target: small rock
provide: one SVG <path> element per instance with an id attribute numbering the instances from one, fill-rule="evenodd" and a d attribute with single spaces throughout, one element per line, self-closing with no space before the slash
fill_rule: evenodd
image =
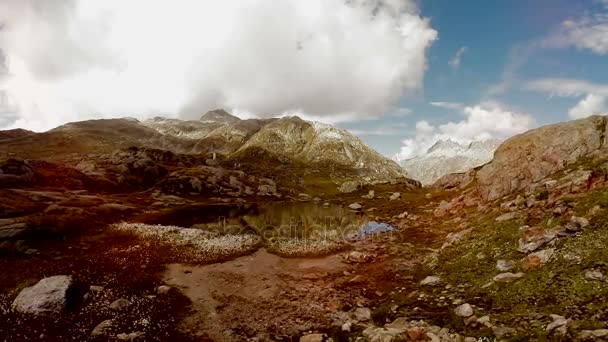
<path id="1" fill-rule="evenodd" d="M 465 326 L 475 326 L 478 322 L 478 318 L 474 315 L 466 318 L 464 318 L 464 322 Z"/>
<path id="2" fill-rule="evenodd" d="M 515 335 L 516 331 L 515 329 L 509 327 L 503 326 L 494 326 L 493 325 L 492 330 L 495 336 L 501 339 L 507 337 Z"/>
<path id="3" fill-rule="evenodd" d="M 163 295 L 168 294 L 171 290 L 172 288 L 170 286 L 164 285 L 162 285 L 157 288 L 157 293 L 161 295 Z"/>
<path id="4" fill-rule="evenodd" d="M 102 322 L 95 327 L 91 333 L 91 336 L 100 336 L 108 334 L 110 329 L 114 326 L 114 322 L 111 318 Z"/>
<path id="5" fill-rule="evenodd" d="M 511 270 L 515 267 L 515 262 L 507 260 L 498 260 L 497 262 L 496 269 L 501 272 L 507 272 Z"/>
<path id="6" fill-rule="evenodd" d="M 579 333 L 578 337 L 582 340 L 594 340 L 596 339 L 608 337 L 608 329 L 599 329 L 597 330 L 584 330 Z"/>
<path id="7" fill-rule="evenodd" d="M 368 199 L 373 199 L 375 196 L 375 192 L 374 190 L 370 190 L 367 195 L 363 195 L 362 197 Z"/>
<path id="8" fill-rule="evenodd" d="M 457 307 L 455 310 L 456 315 L 460 317 L 469 317 L 473 315 L 474 313 L 474 311 L 470 304 L 466 303 Z"/>
<path id="9" fill-rule="evenodd" d="M 373 256 L 369 254 L 360 252 L 358 251 L 352 251 L 352 252 L 345 256 L 344 258 L 345 262 L 350 263 L 365 263 L 371 261 L 373 258 Z"/>
<path id="10" fill-rule="evenodd" d="M 587 280 L 596 281 L 600 281 L 604 279 L 604 274 L 599 271 L 593 270 L 589 270 L 585 272 L 585 277 Z"/>
<path id="11" fill-rule="evenodd" d="M 300 342 L 323 342 L 323 334 L 311 334 L 307 335 L 300 337 Z"/>
<path id="12" fill-rule="evenodd" d="M 117 310 L 122 310 L 126 308 L 131 305 L 131 302 L 129 300 L 122 298 L 120 299 L 119 299 L 110 304 L 110 309 Z"/>
<path id="13" fill-rule="evenodd" d="M 398 192 L 396 192 L 392 194 L 389 198 L 390 201 L 394 201 L 399 199 L 401 196 L 402 195 Z"/>
<path id="14" fill-rule="evenodd" d="M 512 220 L 518 217 L 520 213 L 516 212 L 511 212 L 499 216 L 494 220 L 497 222 L 502 222 Z"/>
<path id="15" fill-rule="evenodd" d="M 526 272 L 528 272 L 541 267 L 551 258 L 554 253 L 555 249 L 548 249 L 532 253 L 523 258 L 521 262 L 522 269 Z"/>
<path id="16" fill-rule="evenodd" d="M 117 336 L 117 340 L 122 341 L 143 341 L 145 336 L 146 335 L 142 332 L 135 332 L 127 334 L 125 333 L 119 334 Z"/>
<path id="17" fill-rule="evenodd" d="M 350 332 L 352 327 L 352 323 L 350 320 L 346 322 L 341 326 L 342 331 L 349 332 Z"/>
<path id="18" fill-rule="evenodd" d="M 423 327 L 413 327 L 406 330 L 406 334 L 411 341 L 425 341 L 429 339 Z"/>
<path id="19" fill-rule="evenodd" d="M 523 277 L 524 277 L 525 274 L 520 272 L 521 273 L 515 273 L 506 272 L 508 273 L 503 273 L 496 276 L 493 279 L 494 282 L 505 283 L 511 282 L 519 279 Z"/>
<path id="20" fill-rule="evenodd" d="M 360 210 L 362 209 L 362 205 L 358 203 L 353 203 L 349 205 L 349 208 L 352 210 Z"/>
<path id="21" fill-rule="evenodd" d="M 36 249 L 27 249 L 24 253 L 25 255 L 29 255 L 38 254 L 38 250 Z"/>
<path id="22" fill-rule="evenodd" d="M 546 331 L 551 331 L 557 328 L 567 325 L 568 321 L 565 317 L 558 315 L 550 315 L 550 316 L 553 320 L 553 322 L 546 326 Z"/>
<path id="23" fill-rule="evenodd" d="M 439 284 L 442 281 L 440 277 L 436 276 L 427 276 L 427 277 L 423 279 L 420 283 L 420 285 L 427 286 L 431 286 Z"/>
<path id="24" fill-rule="evenodd" d="M 89 291 L 93 293 L 99 293 L 103 291 L 104 291 L 104 287 L 100 286 L 91 285 L 89 288 Z"/>
<path id="25" fill-rule="evenodd" d="M 355 311 L 354 316 L 355 314 L 355 319 L 360 322 L 366 322 L 371 320 L 371 310 L 368 308 L 357 308 Z"/>
<path id="26" fill-rule="evenodd" d="M 488 315 L 484 316 L 483 316 L 478 319 L 477 322 L 487 327 L 491 327 L 492 325 L 490 321 L 490 316 L 486 316 Z"/>

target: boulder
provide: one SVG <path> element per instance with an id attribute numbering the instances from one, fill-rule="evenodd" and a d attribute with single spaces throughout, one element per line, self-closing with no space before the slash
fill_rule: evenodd
<path id="1" fill-rule="evenodd" d="M 393 201 L 398 200 L 401 196 L 402 195 L 398 192 L 396 192 L 392 194 L 389 198 L 389 200 Z"/>
<path id="2" fill-rule="evenodd" d="M 12 307 L 17 311 L 24 314 L 41 315 L 59 313 L 67 307 L 69 294 L 70 290 L 73 286 L 73 281 L 71 276 L 59 275 L 42 279 L 35 285 L 22 290 L 13 302 Z"/>
<path id="3" fill-rule="evenodd" d="M 109 334 L 110 330 L 114 327 L 115 323 L 113 319 L 109 319 L 104 321 L 99 324 L 92 330 L 91 335 L 91 336 L 95 337 L 100 336 L 104 336 Z"/>
<path id="4" fill-rule="evenodd" d="M 523 235 L 519 240 L 519 244 L 518 251 L 526 254 L 535 251 L 541 247 L 551 242 L 556 239 L 558 235 L 558 231 L 548 231 L 541 227 L 526 227 L 522 227 Z"/>
<path id="5" fill-rule="evenodd" d="M 323 338 L 324 340 L 323 334 L 310 334 L 308 335 L 307 335 L 300 337 L 299 341 L 302 342 L 323 342 Z"/>
<path id="6" fill-rule="evenodd" d="M 523 258 L 521 262 L 522 269 L 526 272 L 528 272 L 541 267 L 554 255 L 555 249 L 547 249 L 536 252 L 532 253 Z"/>
<path id="7" fill-rule="evenodd" d="M 358 203 L 353 203 L 348 206 L 350 208 L 348 209 L 355 210 L 360 210 L 362 209 L 362 205 Z"/>
<path id="8" fill-rule="evenodd" d="M 585 272 L 585 279 L 593 281 L 600 281 L 605 279 L 605 277 L 602 272 L 594 270 L 589 270 Z"/>
<path id="9" fill-rule="evenodd" d="M 131 305 L 131 303 L 129 300 L 122 298 L 113 302 L 109 305 L 110 309 L 118 311 L 125 309 Z"/>
<path id="10" fill-rule="evenodd" d="M 427 286 L 431 286 L 439 284 L 442 280 L 440 277 L 436 276 L 427 276 L 427 277 L 423 279 L 420 283 L 420 285 Z"/>
<path id="11" fill-rule="evenodd" d="M 371 310 L 367 308 L 357 308 L 354 313 L 354 316 L 357 321 L 362 322 L 366 322 L 371 320 Z"/>
<path id="12" fill-rule="evenodd" d="M 501 272 L 506 272 L 512 270 L 515 266 L 515 262 L 507 260 L 498 260 L 497 262 L 496 269 Z"/>

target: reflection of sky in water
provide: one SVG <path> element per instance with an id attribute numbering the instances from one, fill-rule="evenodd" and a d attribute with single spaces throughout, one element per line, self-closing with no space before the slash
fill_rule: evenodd
<path id="1" fill-rule="evenodd" d="M 235 216 L 216 223 L 194 225 L 198 228 L 232 234 L 238 234 L 248 231 L 257 233 L 265 239 L 276 238 L 299 239 L 355 239 L 368 237 L 372 235 L 393 231 L 393 227 L 387 224 L 370 221 L 363 215 L 339 206 L 324 206 L 319 204 L 307 202 L 285 203 L 281 201 L 260 206 L 256 212 L 250 212 L 241 216 Z"/>

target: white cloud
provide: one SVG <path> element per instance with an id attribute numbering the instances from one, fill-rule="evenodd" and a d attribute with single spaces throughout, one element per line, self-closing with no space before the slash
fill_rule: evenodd
<path id="1" fill-rule="evenodd" d="M 426 121 L 419 121 L 416 125 L 416 132 L 414 138 L 403 140 L 401 150 L 393 159 L 400 161 L 408 159 L 425 153 L 436 141 L 450 139 L 459 143 L 467 144 L 473 141 L 493 139 L 504 139 L 532 128 L 534 124 L 534 120 L 529 114 L 519 113 L 506 109 L 501 105 L 490 101 L 479 105 L 463 107 L 462 112 L 467 118 L 457 122 L 450 122 L 436 126 L 431 125 Z"/>
<path id="2" fill-rule="evenodd" d="M 584 118 L 592 115 L 605 113 L 608 112 L 608 97 L 603 95 L 589 94 L 584 98 L 575 106 L 569 110 L 569 116 L 574 119 Z"/>
<path id="3" fill-rule="evenodd" d="M 528 81 L 524 88 L 530 90 L 536 91 L 558 96 L 578 96 L 592 93 L 602 95 L 608 95 L 608 85 L 604 84 L 598 84 L 576 79 L 551 78 Z"/>
<path id="4" fill-rule="evenodd" d="M 465 46 L 463 46 L 459 48 L 456 53 L 453 57 L 449 62 L 449 65 L 453 67 L 454 69 L 458 69 L 460 67 L 462 58 L 465 52 L 467 52 L 468 48 Z"/>
<path id="5" fill-rule="evenodd" d="M 576 20 L 567 20 L 563 22 L 560 28 L 544 41 L 544 46 L 552 48 L 560 48 L 573 46 L 579 49 L 587 49 L 597 54 L 604 55 L 608 55 L 608 14 L 602 13 L 584 16 Z"/>
<path id="6" fill-rule="evenodd" d="M 448 102 L 438 101 L 436 102 L 430 102 L 429 104 L 436 107 L 453 110 L 461 110 L 465 108 L 466 107 L 464 104 L 455 102 Z"/>
<path id="7" fill-rule="evenodd" d="M 264 116 L 273 116 L 288 112 L 299 112 L 325 119 L 337 119 L 376 117 L 389 110 L 397 99 L 419 89 L 426 69 L 426 50 L 438 36 L 428 19 L 421 17 L 414 0 L 284 0 L 227 0 L 223 1 L 195 0 L 172 1 L 116 0 L 95 1 L 81 0 L 1 0 L 0 5 L 0 50 L 7 56 L 10 75 L 0 78 L 0 92 L 7 92 L 11 99 L 12 116 L 18 117 L 19 124 L 29 127 L 48 128 L 64 122 L 92 117 L 106 117 L 123 115 L 143 117 L 162 113 L 194 119 L 207 110 L 219 107 Z"/>

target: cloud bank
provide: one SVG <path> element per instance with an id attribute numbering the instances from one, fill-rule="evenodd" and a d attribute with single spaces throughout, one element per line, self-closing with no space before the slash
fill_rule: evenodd
<path id="1" fill-rule="evenodd" d="M 323 118 L 337 117 L 346 120 L 380 115 L 389 109 L 399 97 L 418 91 L 426 68 L 426 51 L 438 35 L 427 19 L 421 16 L 413 0 L 287 0 L 283 1 L 263 0 L 185 0 L 181 1 L 109 0 L 99 1 L 77 0 L 3 0 L 0 4 L 0 58 L 0 94 L 0 126 L 23 126 L 35 129 L 46 129 L 65 122 L 94 117 L 134 116 L 141 117 L 160 114 L 185 118 L 196 118 L 209 109 L 222 108 L 264 117 L 296 112 Z"/>
<path id="2" fill-rule="evenodd" d="M 434 105 L 438 105 L 448 109 L 459 109 L 465 119 L 458 121 L 435 126 L 424 120 L 417 122 L 414 138 L 403 140 L 401 150 L 393 159 L 401 161 L 426 153 L 429 148 L 439 140 L 445 140 L 450 139 L 459 143 L 467 144 L 473 141 L 482 141 L 492 139 L 504 139 L 532 128 L 534 124 L 533 118 L 528 114 L 515 112 L 505 108 L 500 104 L 492 102 L 487 102 L 471 106 L 467 106 L 444 102 L 435 102 Z"/>
<path id="3" fill-rule="evenodd" d="M 588 82 L 583 80 L 569 79 L 552 79 L 550 78 L 531 81 L 526 84 L 526 88 L 530 90 L 546 93 L 552 96 L 569 97 L 579 97 L 584 96 L 577 104 L 568 111 L 569 118 L 577 119 L 586 117 L 597 114 L 604 114 L 608 113 L 608 84 L 599 84 Z"/>

